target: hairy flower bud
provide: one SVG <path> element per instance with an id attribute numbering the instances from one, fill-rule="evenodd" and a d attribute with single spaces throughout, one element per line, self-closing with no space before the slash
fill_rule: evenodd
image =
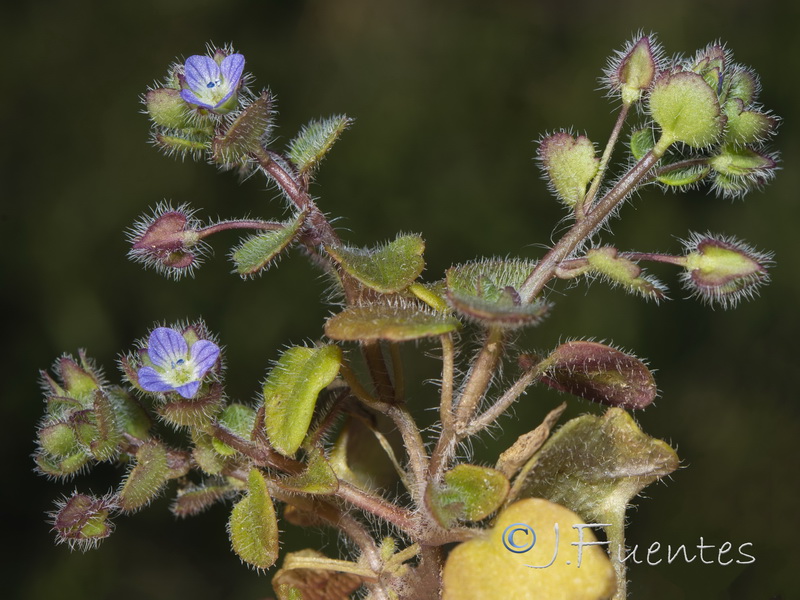
<path id="1" fill-rule="evenodd" d="M 724 308 L 733 307 L 743 298 L 749 298 L 756 294 L 759 287 L 769 281 L 767 266 L 772 263 L 772 254 L 758 252 L 749 246 L 735 239 L 707 234 L 694 234 L 684 242 L 687 252 L 683 281 L 686 288 L 696 296 L 711 304 L 721 304 Z"/>
<path id="2" fill-rule="evenodd" d="M 144 100 L 147 112 L 153 122 L 157 125 L 173 129 L 184 129 L 192 123 L 188 106 L 181 96 L 179 90 L 167 88 L 150 89 L 145 95 Z"/>
<path id="3" fill-rule="evenodd" d="M 649 88 L 658 72 L 658 56 L 661 50 L 655 43 L 653 36 L 642 36 L 627 45 L 618 55 L 612 58 L 606 71 L 608 82 L 613 90 L 618 90 L 624 104 L 631 104 L 639 100 L 643 91 Z"/>
<path id="4" fill-rule="evenodd" d="M 78 549 L 84 551 L 95 547 L 113 532 L 114 526 L 108 517 L 118 509 L 113 496 L 96 497 L 77 493 L 57 503 L 56 510 L 50 514 L 57 543 L 66 543 L 73 549 Z"/>
<path id="5" fill-rule="evenodd" d="M 140 218 L 128 232 L 127 236 L 131 246 L 128 256 L 132 259 L 176 279 L 185 274 L 192 274 L 194 268 L 200 265 L 207 246 L 201 241 L 198 231 L 201 223 L 193 218 L 194 212 L 185 204 L 173 209 L 169 204 L 161 203 L 150 215 Z"/>

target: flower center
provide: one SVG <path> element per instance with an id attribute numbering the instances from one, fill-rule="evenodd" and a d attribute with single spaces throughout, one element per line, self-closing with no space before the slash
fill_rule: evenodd
<path id="1" fill-rule="evenodd" d="M 184 385 L 196 380 L 195 370 L 193 364 L 189 361 L 183 358 L 181 358 L 171 362 L 171 367 L 164 373 L 164 377 L 171 385 L 178 386 Z"/>
<path id="2" fill-rule="evenodd" d="M 209 81 L 207 84 L 207 88 L 209 88 L 210 89 L 215 87 L 221 85 L 221 80 L 218 79 L 214 81 Z"/>

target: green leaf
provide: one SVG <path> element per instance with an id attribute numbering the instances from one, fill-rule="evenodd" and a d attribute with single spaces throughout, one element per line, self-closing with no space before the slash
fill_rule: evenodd
<path id="1" fill-rule="evenodd" d="M 462 464 L 445 473 L 441 484 L 432 484 L 427 487 L 425 501 L 434 516 L 443 527 L 450 528 L 459 520 L 478 521 L 484 519 L 499 508 L 507 496 L 510 486 L 507 478 L 500 472 L 495 469 L 468 464 Z"/>
<path id="2" fill-rule="evenodd" d="M 287 154 L 289 158 L 296 166 L 300 174 L 314 171 L 325 156 L 344 131 L 352 124 L 353 120 L 344 115 L 337 115 L 326 119 L 311 121 L 301 129 L 297 136 L 289 144 Z"/>
<path id="3" fill-rule="evenodd" d="M 443 600 L 609 600 L 615 589 L 614 571 L 607 555 L 591 530 L 585 527 L 580 533 L 578 527 L 585 524 L 580 517 L 566 508 L 540 498 L 529 498 L 515 503 L 503 510 L 490 530 L 454 548 L 449 555 L 443 571 Z M 578 560 L 578 546 L 582 541 L 581 554 Z M 507 548 L 516 546 L 518 551 L 513 552 Z"/>
<path id="4" fill-rule="evenodd" d="M 248 492 L 233 508 L 228 524 L 228 530 L 233 549 L 241 560 L 259 569 L 266 569 L 273 565 L 277 559 L 279 551 L 278 536 L 278 527 L 274 507 L 263 475 L 258 469 L 252 468 L 248 477 Z"/>
<path id="5" fill-rule="evenodd" d="M 589 522 L 609 522 L 612 513 L 622 512 L 630 500 L 649 484 L 677 469 L 679 460 L 674 450 L 661 440 L 657 440 L 643 433 L 630 415 L 620 408 L 610 408 L 603 416 L 583 415 L 570 421 L 553 434 L 541 449 L 524 468 L 515 482 L 511 497 L 542 497 L 566 506 L 580 515 Z"/>
<path id="6" fill-rule="evenodd" d="M 338 477 L 320 449 L 314 449 L 309 451 L 307 469 L 298 475 L 283 478 L 277 483 L 284 489 L 294 492 L 312 494 L 334 494 L 338 490 L 339 484 Z"/>
<path id="7" fill-rule="evenodd" d="M 167 450 L 161 443 L 154 439 L 150 439 L 143 443 L 136 451 L 136 464 L 126 477 L 118 495 L 120 508 L 125 512 L 133 512 L 145 506 L 157 496 L 169 477 L 169 468 Z"/>
<path id="8" fill-rule="evenodd" d="M 261 150 L 263 142 L 269 135 L 272 99 L 269 91 L 265 91 L 242 111 L 225 131 L 214 138 L 212 144 L 212 157 L 215 162 L 224 165 L 235 165 L 248 160 L 251 153 Z"/>
<path id="9" fill-rule="evenodd" d="M 238 403 L 235 403 L 228 406 L 223 410 L 218 419 L 219 424 L 238 437 L 244 440 L 250 440 L 254 426 L 256 415 L 255 409 Z M 236 454 L 236 450 L 218 439 L 213 438 L 212 443 L 215 450 L 222 455 L 229 456 Z"/>
<path id="10" fill-rule="evenodd" d="M 341 360 L 341 349 L 335 345 L 328 345 L 315 348 L 293 347 L 284 352 L 270 373 L 263 387 L 263 394 L 265 405 L 265 424 L 268 437 L 275 449 L 287 456 L 293 455 L 301 445 L 310 425 L 319 392 L 331 383 L 337 375 Z"/>
<path id="11" fill-rule="evenodd" d="M 595 155 L 594 144 L 585 136 L 580 136 L 576 138 L 565 132 L 559 132 L 543 139 L 539 145 L 538 154 L 553 190 L 564 203 L 571 207 L 584 197 L 587 187 L 597 172 L 599 165 L 599 160 Z"/>
<path id="12" fill-rule="evenodd" d="M 604 344 L 588 341 L 570 341 L 559 346 L 541 363 L 546 369 L 541 381 L 554 388 L 592 401 L 628 409 L 641 409 L 649 405 L 656 397 L 657 389 L 652 373 L 641 360 Z"/>
<path id="13" fill-rule="evenodd" d="M 377 340 L 406 341 L 441 335 L 456 330 L 460 324 L 458 319 L 412 303 L 398 302 L 391 304 L 378 304 L 350 307 L 328 319 L 325 325 L 325 335 L 332 339 L 342 341 L 372 341 Z"/>
<path id="14" fill-rule="evenodd" d="M 292 221 L 286 221 L 281 229 L 271 230 L 248 237 L 232 250 L 230 256 L 236 267 L 236 272 L 244 278 L 265 271 L 273 264 L 275 260 L 294 240 L 302 229 L 307 213 L 302 212 Z"/>
<path id="15" fill-rule="evenodd" d="M 700 74 L 690 72 L 666 73 L 657 79 L 650 93 L 649 102 L 652 119 L 661 127 L 663 133 L 670 142 L 679 141 L 696 148 L 706 147 L 714 143 L 722 133 L 723 121 L 720 116 L 720 108 L 716 93 Z"/>
<path id="16" fill-rule="evenodd" d="M 631 132 L 630 147 L 631 153 L 636 160 L 640 160 L 650 151 L 654 148 L 655 144 L 654 134 L 652 128 L 648 127 Z"/>
<path id="17" fill-rule="evenodd" d="M 539 300 L 529 304 L 522 304 L 518 290 L 536 266 L 535 262 L 518 259 L 492 260 L 487 259 L 452 267 L 446 273 L 447 298 L 452 306 L 461 314 L 471 319 L 485 324 L 496 325 L 511 328 L 538 324 L 548 312 L 550 306 Z"/>
<path id="18" fill-rule="evenodd" d="M 374 249 L 359 249 L 343 247 L 325 247 L 333 259 L 340 263 L 345 272 L 366 286 L 381 293 L 388 294 L 398 292 L 406 288 L 417 279 L 424 269 L 424 261 L 422 257 L 425 247 L 424 241 L 418 234 L 400 235 L 394 240 Z"/>

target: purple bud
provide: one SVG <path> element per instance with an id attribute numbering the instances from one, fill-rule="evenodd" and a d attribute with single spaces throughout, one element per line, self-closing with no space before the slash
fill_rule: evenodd
<path id="1" fill-rule="evenodd" d="M 72 549 L 76 548 L 83 551 L 96 547 L 99 543 L 113 532 L 114 526 L 108 517 L 118 509 L 113 496 L 98 497 L 77 493 L 57 503 L 57 510 L 50 514 L 58 543 L 68 543 Z"/>
<path id="2" fill-rule="evenodd" d="M 152 215 L 141 217 L 128 232 L 127 236 L 131 246 L 129 257 L 176 279 L 185 274 L 191 274 L 194 268 L 201 264 L 206 247 L 200 240 L 198 230 L 201 224 L 193 218 L 194 212 L 186 205 L 182 205 L 175 209 L 165 203 L 157 206 Z"/>

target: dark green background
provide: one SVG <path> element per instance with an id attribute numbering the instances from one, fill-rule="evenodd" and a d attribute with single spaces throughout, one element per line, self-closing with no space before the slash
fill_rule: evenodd
<path id="1" fill-rule="evenodd" d="M 118 531 L 97 551 L 82 555 L 54 546 L 43 514 L 60 494 L 75 488 L 103 493 L 116 481 L 110 468 L 62 485 L 33 475 L 30 454 L 41 403 L 36 374 L 62 352 L 84 347 L 114 376 L 116 355 L 158 322 L 203 316 L 227 347 L 229 392 L 237 399 L 253 399 L 268 364 L 287 343 L 317 338 L 330 308 L 317 301 L 327 285 L 297 254 L 254 283 L 230 276 L 225 245 L 236 237 L 214 240 L 216 255 L 192 279 L 175 283 L 125 260 L 124 229 L 158 201 L 190 202 L 206 216 L 278 218 L 284 209 L 259 176 L 242 183 L 205 165 L 167 159 L 147 145 L 148 124 L 137 98 L 176 56 L 201 53 L 207 40 L 235 43 L 260 85 L 269 85 L 279 98 L 279 147 L 309 118 L 343 111 L 358 119 L 323 167 L 314 191 L 349 241 L 365 246 L 391 237 L 398 231 L 420 231 L 428 241 L 426 276 L 433 281 L 452 263 L 488 255 L 540 256 L 562 211 L 547 193 L 533 160 L 536 137 L 555 128 L 573 127 L 601 144 L 615 118 L 596 81 L 608 55 L 639 29 L 658 32 L 668 53 L 689 52 L 720 38 L 763 76 L 763 103 L 785 119 L 774 146 L 782 152 L 783 170 L 766 190 L 734 203 L 701 193 L 678 196 L 645 189 L 615 224 L 619 247 L 674 252 L 689 229 L 735 234 L 778 255 L 772 283 L 758 300 L 724 312 L 685 300 L 671 270 L 655 271 L 672 284 L 674 301 L 657 306 L 596 286 L 551 294 L 557 305 L 547 323 L 518 342 L 522 349 L 546 349 L 571 336 L 611 340 L 650 359 L 663 394 L 655 406 L 637 415 L 645 430 L 674 444 L 685 465 L 666 485 L 654 485 L 631 513 L 630 544 L 752 543 L 757 562 L 749 567 L 672 564 L 631 570 L 633 599 L 798 598 L 798 416 L 797 395 L 798 202 L 798 4 L 786 2 L 527 2 L 320 0 L 302 2 L 177 0 L 114 2 L 19 2 L 4 22 L 3 197 L 1 216 L 4 316 L 2 462 L 5 469 L 2 542 L 13 557 L 3 562 L 3 596 L 22 599 L 259 598 L 270 595 L 269 578 L 248 571 L 228 549 L 224 507 L 189 521 L 174 521 L 164 498 L 142 514 L 118 520 Z M 487 461 L 516 435 L 534 426 L 559 399 L 553 393 L 530 393 L 503 426 L 503 443 L 478 443 L 475 451 Z M 313 544 L 334 555 L 342 544 L 319 531 L 286 542 L 286 550 Z M 436 400 L 429 384 L 416 390 L 412 403 L 422 411 Z M 572 400 L 571 414 L 597 408 Z M 419 371 L 435 377 L 435 363 Z"/>

